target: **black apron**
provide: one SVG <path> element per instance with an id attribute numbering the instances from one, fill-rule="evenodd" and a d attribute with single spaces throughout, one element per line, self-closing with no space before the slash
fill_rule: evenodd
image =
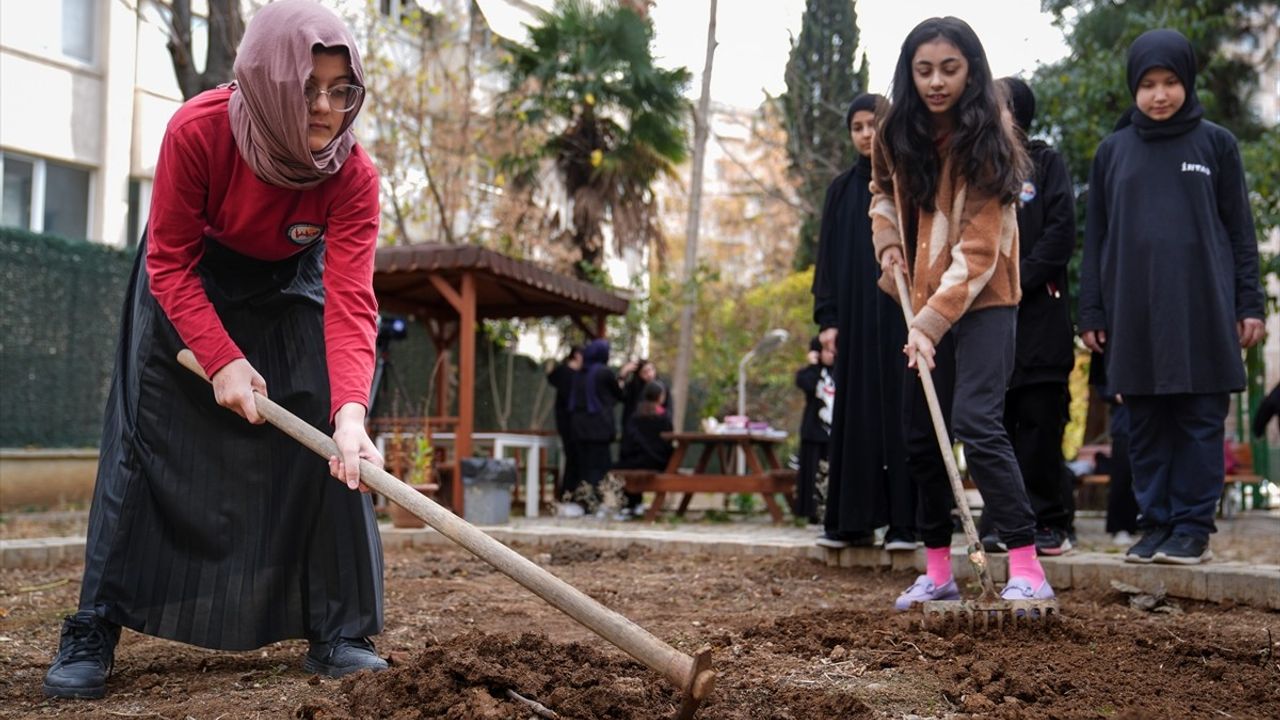
<path id="1" fill-rule="evenodd" d="M 329 476 L 327 462 L 270 425 L 255 426 L 216 404 L 211 386 L 175 362 L 183 343 L 150 292 L 143 239 L 125 301 L 115 369 L 107 405 L 97 482 L 90 516 L 80 608 L 145 634 L 216 649 L 246 650 L 291 637 L 325 641 L 378 634 L 383 622 L 382 550 L 371 500 Z M 284 261 L 253 260 L 208 239 L 198 269 L 205 291 L 230 336 L 267 383 L 268 397 L 327 433 L 332 433 L 323 323 L 323 240 Z"/>

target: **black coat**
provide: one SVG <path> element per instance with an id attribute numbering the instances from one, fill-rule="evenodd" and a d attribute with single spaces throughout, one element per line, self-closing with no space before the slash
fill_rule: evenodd
<path id="1" fill-rule="evenodd" d="M 554 409 L 555 423 L 558 434 L 565 438 L 570 437 L 570 419 L 569 400 L 574 370 L 562 363 L 558 363 L 547 375 L 547 381 L 556 390 Z"/>
<path id="2" fill-rule="evenodd" d="M 672 421 L 666 413 L 650 415 L 644 414 L 633 414 L 624 429 L 621 445 L 619 461 L 616 466 L 621 469 L 641 469 L 664 470 L 673 452 L 671 441 L 662 438 L 660 433 L 672 431 Z"/>
<path id="3" fill-rule="evenodd" d="M 829 423 L 822 420 L 820 416 L 824 403 L 818 395 L 818 390 L 824 368 L 834 378 L 834 368 L 816 364 L 809 364 L 797 371 L 795 377 L 795 385 L 803 392 L 805 400 L 800 429 L 800 437 L 801 441 L 826 443 L 830 441 L 831 431 Z"/>
<path id="4" fill-rule="evenodd" d="M 1084 255 L 1081 272 L 1080 330 L 1106 330 L 1108 387 L 1111 392 L 1137 395 L 1229 392 L 1244 389 L 1245 377 L 1235 324 L 1242 318 L 1264 318 L 1256 238 L 1239 150 L 1233 134 L 1215 124 L 1203 120 L 1190 131 L 1171 137 L 1143 140 L 1132 125 L 1110 135 L 1099 145 L 1091 170 Z"/>
<path id="5" fill-rule="evenodd" d="M 838 327 L 835 379 L 837 388 L 832 425 L 829 465 L 830 469 L 825 525 L 828 532 L 862 534 L 891 522 L 889 492 L 911 492 L 911 482 L 906 473 L 901 404 L 905 359 L 901 351 L 907 335 L 900 307 L 876 286 L 880 273 L 871 238 L 870 205 L 870 162 L 862 157 L 854 167 L 837 177 L 828 189 L 824 205 L 813 288 L 815 321 L 821 328 Z M 894 519 L 893 525 L 910 526 L 915 518 Z"/>
<path id="6" fill-rule="evenodd" d="M 1024 186 L 1022 203 L 1017 213 L 1020 250 L 1020 277 L 1022 296 L 1018 311 L 1015 367 L 1009 387 L 1019 387 L 1037 383 L 1066 383 L 1074 364 L 1074 333 L 1070 312 L 1067 267 L 1075 247 L 1075 213 L 1073 193 L 1068 171 L 1060 155 L 1043 141 L 1032 141 L 1028 148 L 1034 167 L 1034 175 Z"/>
<path id="7" fill-rule="evenodd" d="M 617 439 L 616 406 L 622 399 L 622 392 L 613 371 L 607 367 L 601 367 L 595 375 L 593 386 L 586 390 L 595 394 L 599 407 L 598 412 L 592 412 L 584 395 L 578 397 L 570 411 L 570 426 L 573 439 L 578 442 L 605 443 L 612 442 Z M 585 382 L 588 370 L 584 368 L 576 373 L 575 381 L 581 379 Z"/>

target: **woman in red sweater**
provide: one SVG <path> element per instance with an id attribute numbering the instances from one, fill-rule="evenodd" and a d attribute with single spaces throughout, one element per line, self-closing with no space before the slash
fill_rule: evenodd
<path id="1" fill-rule="evenodd" d="M 235 82 L 192 98 L 171 119 L 161 146 L 148 225 L 126 299 L 116 369 L 106 411 L 99 472 L 90 519 L 80 609 L 64 621 L 60 648 L 43 684 L 50 697 L 102 697 L 121 628 L 210 648 L 243 651 L 290 637 L 311 641 L 304 668 L 331 676 L 386 667 L 367 638 L 382 630 L 382 553 L 371 501 L 359 489 L 358 460 L 382 461 L 363 427 L 374 361 L 376 312 L 371 275 L 380 217 L 377 172 L 350 130 L 364 97 L 362 66 L 354 39 L 336 15 L 308 0 L 282 0 L 261 8 L 247 28 L 235 64 Z M 252 392 L 259 391 L 318 427 L 329 427 L 341 454 L 325 462 L 261 421 Z M 213 391 L 174 360 L 181 348 L 189 347 L 212 380 Z M 323 482 L 327 473 L 346 483 Z"/>

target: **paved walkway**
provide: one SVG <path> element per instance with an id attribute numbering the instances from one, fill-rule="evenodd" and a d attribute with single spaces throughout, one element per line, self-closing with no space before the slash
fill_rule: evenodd
<path id="1" fill-rule="evenodd" d="M 924 551 L 891 553 L 877 548 L 850 548 L 830 550 L 814 545 L 817 529 L 770 525 L 757 519 L 727 523 L 692 522 L 667 523 L 609 522 L 591 519 L 515 518 L 508 525 L 483 528 L 499 541 L 541 548 L 571 541 L 603 549 L 618 549 L 632 545 L 678 554 L 777 556 L 820 561 L 832 566 L 924 571 Z M 1114 579 L 1152 592 L 1162 586 L 1170 597 L 1216 602 L 1231 602 L 1280 611 L 1280 565 L 1216 561 L 1201 566 L 1137 565 L 1124 563 L 1116 547 L 1110 552 L 1075 552 L 1062 557 L 1041 559 L 1054 588 L 1108 589 Z M 42 568 L 83 557 L 84 537 L 0 540 L 0 568 Z M 1280 512 L 1252 512 L 1221 523 L 1223 538 L 1243 538 L 1251 543 L 1280 543 Z M 382 534 L 385 547 L 411 547 L 450 544 L 449 540 L 432 529 L 399 529 L 383 524 Z M 1085 547 L 1106 546 L 1100 518 L 1080 517 L 1076 523 Z M 972 570 L 965 557 L 962 536 L 958 536 L 952 566 L 958 578 L 972 577 Z M 1001 583 L 1008 573 L 1004 555 L 992 555 L 991 564 L 994 579 Z"/>

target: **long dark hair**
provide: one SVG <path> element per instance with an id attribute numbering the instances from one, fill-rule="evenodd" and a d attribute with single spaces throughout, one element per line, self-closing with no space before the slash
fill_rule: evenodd
<path id="1" fill-rule="evenodd" d="M 920 45 L 941 38 L 955 45 L 968 61 L 968 80 L 965 90 L 953 108 L 955 124 L 950 143 L 954 172 L 971 185 L 1008 203 L 1019 194 L 1023 180 L 1029 173 L 1029 163 L 1021 144 L 1015 141 L 1001 117 L 1002 102 L 997 93 L 983 46 L 971 27 L 961 19 L 949 16 L 924 20 L 909 33 L 902 46 L 892 82 L 892 103 L 876 136 L 877 151 L 884 153 L 897 174 L 906 196 L 917 207 L 932 211 L 941 168 L 941 161 L 935 145 L 931 113 L 917 92 L 914 81 L 913 58 Z"/>

